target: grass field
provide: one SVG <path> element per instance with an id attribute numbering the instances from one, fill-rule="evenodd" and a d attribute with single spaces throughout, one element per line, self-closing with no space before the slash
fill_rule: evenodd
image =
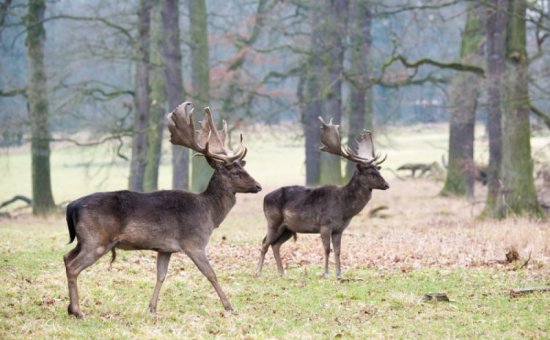
<path id="1" fill-rule="evenodd" d="M 173 255 L 166 281 L 161 292 L 157 315 L 152 315 L 146 310 L 155 282 L 155 253 L 146 251 L 118 252 L 117 260 L 110 269 L 108 255 L 79 276 L 81 304 L 86 319 L 78 320 L 67 316 L 68 293 L 62 256 L 75 245 L 67 245 L 68 233 L 62 215 L 40 220 L 29 216 L 25 210 L 11 211 L 14 218 L 0 220 L 0 292 L 0 338 L 240 338 L 467 338 L 550 338 L 550 293 L 535 293 L 512 299 L 508 292 L 513 288 L 550 285 L 550 229 L 548 222 L 518 218 L 499 222 L 476 219 L 483 206 L 484 187 L 478 186 L 474 200 L 440 197 L 441 182 L 426 179 L 400 180 L 389 170 L 383 170 L 391 185 L 391 190 L 375 193 L 367 208 L 355 218 L 343 237 L 342 256 L 344 280 L 335 280 L 332 257 L 330 279 L 322 279 L 322 248 L 318 235 L 299 235 L 297 242 L 288 241 L 281 250 L 288 274 L 283 278 L 277 276 L 272 255 L 268 252 L 263 277 L 253 278 L 261 240 L 266 228 L 261 208 L 263 195 L 278 186 L 304 182 L 303 151 L 293 133 L 283 128 L 267 135 L 257 128 L 249 133 L 248 169 L 266 188 L 258 195 L 239 195 L 237 204 L 223 224 L 213 234 L 207 253 L 222 285 L 235 309 L 233 314 L 224 311 L 212 287 L 184 254 Z M 52 161 L 55 199 L 59 203 L 96 190 L 112 190 L 125 187 L 127 170 L 123 161 L 110 162 L 109 147 L 84 150 L 61 144 L 55 149 Z M 395 169 L 399 164 L 412 161 L 427 162 L 438 161 L 446 148 L 445 128 L 439 126 L 409 128 L 396 128 L 380 139 L 380 150 L 389 153 L 386 169 Z M 11 149 L 8 158 L 4 153 L 0 159 L 0 201 L 19 193 L 29 195 L 28 149 Z M 452 302 L 422 302 L 422 296 L 430 292 L 445 292 Z M 543 152 L 550 139 L 547 135 L 533 139 L 533 152 Z M 167 188 L 170 182 L 168 161 L 161 168 L 161 186 Z M 513 247 L 519 252 L 520 261 L 506 263 L 504 255 Z M 369 217 L 369 210 L 382 205 L 389 207 L 380 216 Z M 478 153 L 482 159 L 484 140 L 480 135 Z"/>

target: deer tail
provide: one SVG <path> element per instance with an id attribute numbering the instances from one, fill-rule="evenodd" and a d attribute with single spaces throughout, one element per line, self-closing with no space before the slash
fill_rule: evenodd
<path id="1" fill-rule="evenodd" d="M 69 244 L 73 242 L 76 236 L 75 227 L 75 218 L 76 208 L 73 204 L 69 204 L 67 207 L 66 212 L 66 219 L 68 227 L 69 234 L 70 236 L 70 241 L 67 243 Z"/>

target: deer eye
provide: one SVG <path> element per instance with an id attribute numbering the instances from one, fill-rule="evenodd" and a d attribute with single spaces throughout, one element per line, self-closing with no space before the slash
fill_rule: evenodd
<path id="1" fill-rule="evenodd" d="M 381 166 L 376 166 L 377 170 L 381 170 Z"/>
<path id="2" fill-rule="evenodd" d="M 231 177 L 236 178 L 241 178 L 242 176 L 243 175 L 239 172 L 233 172 L 235 173 L 231 173 Z"/>

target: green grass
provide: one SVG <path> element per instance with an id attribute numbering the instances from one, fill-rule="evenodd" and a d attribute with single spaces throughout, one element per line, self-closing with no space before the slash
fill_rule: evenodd
<path id="1" fill-rule="evenodd" d="M 154 286 L 155 262 L 153 251 L 120 252 L 117 260 L 110 271 L 107 256 L 81 274 L 79 281 L 82 308 L 87 317 L 79 321 L 66 314 L 68 299 L 62 255 L 72 247 L 64 244 L 67 240 L 66 227 L 57 222 L 23 224 L 13 223 L 0 225 L 0 270 L 2 274 L 0 308 L 0 339 L 39 337 L 132 338 L 207 337 L 298 338 L 371 337 L 414 338 L 471 337 L 493 338 L 550 337 L 550 294 L 537 293 L 510 300 L 509 288 L 548 285 L 547 279 L 534 277 L 529 270 L 512 271 L 496 268 L 464 268 L 401 270 L 393 269 L 385 270 L 360 267 L 347 271 L 344 280 L 322 279 L 320 265 L 292 266 L 284 278 L 279 278 L 272 262 L 267 264 L 262 278 L 252 278 L 256 258 L 238 256 L 213 263 L 219 279 L 236 311 L 232 313 L 225 312 L 210 284 L 184 255 L 176 255 L 170 265 L 168 277 L 161 292 L 157 315 L 152 315 L 146 310 Z M 446 292 L 451 299 L 450 303 L 422 303 L 421 298 L 427 292 Z M 216 252 L 215 246 L 210 246 L 208 252 Z"/>
<path id="2" fill-rule="evenodd" d="M 86 319 L 77 320 L 67 315 L 68 293 L 62 256 L 75 245 L 66 245 L 68 234 L 62 215 L 41 221 L 15 212 L 16 219 L 0 219 L 0 339 L 25 338 L 398 338 L 550 338 L 550 293 L 536 293 L 513 299 L 509 298 L 510 288 L 549 285 L 547 237 L 541 222 L 509 221 L 505 224 L 480 225 L 465 210 L 471 210 L 470 204 L 459 199 L 435 197 L 439 187 L 432 182 L 392 180 L 392 190 L 377 193 L 368 207 L 384 204 L 390 206 L 388 219 L 370 219 L 367 212 L 356 218 L 344 236 L 344 247 L 366 253 L 353 263 L 349 254 L 344 262 L 345 280 L 336 281 L 331 263 L 331 279 L 321 278 L 320 243 L 314 235 L 300 236 L 298 243 L 283 247 L 283 261 L 289 265 L 284 279 L 277 276 L 272 255 L 269 251 L 263 277 L 253 278 L 259 243 L 265 233 L 265 220 L 262 213 L 262 198 L 270 189 L 283 185 L 304 183 L 304 155 L 302 143 L 293 132 L 281 128 L 273 134 L 256 132 L 244 133 L 249 150 L 247 169 L 266 189 L 258 195 L 239 195 L 237 205 L 213 236 L 207 251 L 220 282 L 237 312 L 225 313 L 212 287 L 188 258 L 180 253 L 172 257 L 167 278 L 160 295 L 157 315 L 151 315 L 147 308 L 155 282 L 155 254 L 149 251 L 119 252 L 111 271 L 107 255 L 79 276 L 80 303 Z M 126 188 L 128 163 L 120 159 L 112 162 L 112 144 L 90 149 L 57 144 L 52 155 L 52 181 L 56 203 L 71 200 L 94 191 Z M 390 170 L 404 163 L 439 161 L 447 146 L 446 128 L 440 126 L 396 128 L 379 135 L 379 151 L 388 152 L 388 160 L 384 165 L 383 176 L 392 177 Z M 0 153 L 0 202 L 18 194 L 30 195 L 30 155 L 24 147 Z M 533 249 L 531 265 L 526 269 L 518 269 L 520 265 L 505 266 L 493 264 L 509 245 L 516 245 L 524 257 Z M 169 150 L 166 146 L 160 173 L 160 188 L 170 188 Z M 421 297 L 428 292 L 446 292 L 452 303 L 422 303 Z M 547 160 L 548 136 L 533 137 L 534 153 Z M 476 154 L 483 160 L 486 140 L 479 137 Z M 439 256 L 452 265 L 428 265 Z M 427 257 L 421 260 L 406 258 L 410 255 Z M 416 242 L 407 242 L 402 237 L 417 238 Z M 397 257 L 406 262 L 392 262 Z M 476 265 L 476 258 L 486 261 Z"/>

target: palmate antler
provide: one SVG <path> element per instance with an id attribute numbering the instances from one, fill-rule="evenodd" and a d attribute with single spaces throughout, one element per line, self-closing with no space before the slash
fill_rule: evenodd
<path id="1" fill-rule="evenodd" d="M 179 145 L 184 146 L 210 159 L 224 162 L 228 164 L 238 160 L 242 160 L 245 157 L 247 150 L 243 143 L 243 135 L 240 136 L 240 144 L 238 150 L 235 152 L 225 147 L 225 142 L 227 134 L 227 125 L 224 120 L 222 130 L 218 130 L 215 125 L 210 109 L 206 106 L 205 110 L 205 117 L 200 123 L 200 129 L 196 132 L 193 115 L 194 109 L 191 102 L 184 102 L 168 115 L 168 126 L 170 133 L 170 142 L 175 145 Z"/>
<path id="2" fill-rule="evenodd" d="M 332 124 L 332 118 L 327 124 L 322 117 L 318 117 L 322 124 L 320 138 L 323 145 L 320 150 L 330 153 L 341 156 L 353 162 L 365 164 L 382 164 L 386 159 L 387 155 L 380 161 L 380 154 L 375 154 L 374 145 L 372 139 L 372 132 L 365 130 L 355 139 L 355 144 L 353 149 L 341 144 L 341 141 L 339 133 L 339 125 Z"/>

